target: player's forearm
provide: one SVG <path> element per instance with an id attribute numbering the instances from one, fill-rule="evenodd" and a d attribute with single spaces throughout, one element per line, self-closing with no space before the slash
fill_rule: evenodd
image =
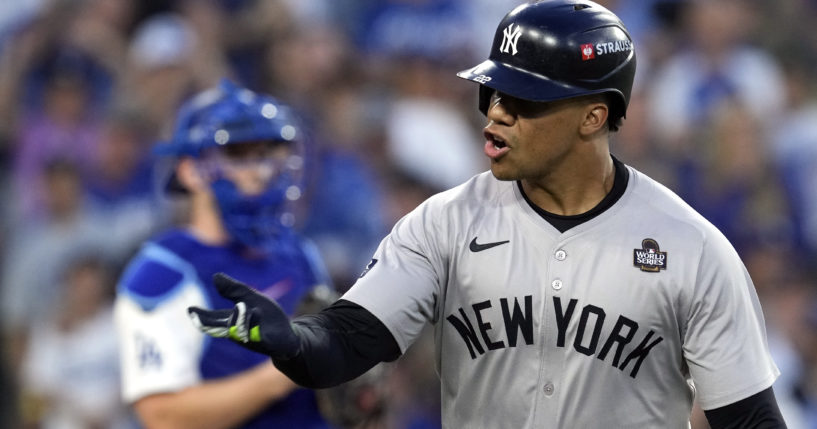
<path id="1" fill-rule="evenodd" d="M 706 417 L 712 429 L 785 429 L 787 426 L 781 414 L 772 388 L 769 388 L 745 399 L 723 407 L 711 410 L 705 410 Z"/>
<path id="2" fill-rule="evenodd" d="M 292 320 L 276 302 L 265 297 L 249 286 L 224 274 L 219 273 L 214 276 L 214 284 L 221 295 L 237 303 L 232 310 L 208 310 L 196 307 L 187 308 L 191 319 L 198 328 L 210 335 L 229 338 L 254 351 L 269 355 L 280 370 L 298 384 L 312 388 L 332 387 L 359 376 L 378 363 L 396 359 L 402 352 L 389 330 L 377 317 L 361 306 L 342 298 L 317 314 L 302 316 Z"/>
<path id="3" fill-rule="evenodd" d="M 177 392 L 152 395 L 140 400 L 133 406 L 146 429 L 220 429 L 233 428 L 257 414 L 272 403 L 288 394 L 295 386 L 289 379 L 278 371 L 268 362 L 253 369 L 228 378 L 206 382 Z"/>
<path id="4" fill-rule="evenodd" d="M 380 362 L 393 360 L 400 356 L 400 349 L 388 329 L 373 315 L 361 306 L 348 301 L 341 300 L 317 314 L 299 317 L 293 323 L 295 331 L 301 341 L 299 353 L 293 358 L 286 360 L 274 360 L 275 365 L 295 382 L 305 387 L 316 388 L 332 387 L 358 377 Z"/>

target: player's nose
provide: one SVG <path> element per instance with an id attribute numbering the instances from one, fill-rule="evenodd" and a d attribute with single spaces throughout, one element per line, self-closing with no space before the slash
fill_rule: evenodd
<path id="1" fill-rule="evenodd" d="M 496 99 L 489 107 L 486 113 L 486 117 L 493 123 L 510 126 L 515 122 L 515 117 L 509 109 L 503 104 L 501 99 Z"/>

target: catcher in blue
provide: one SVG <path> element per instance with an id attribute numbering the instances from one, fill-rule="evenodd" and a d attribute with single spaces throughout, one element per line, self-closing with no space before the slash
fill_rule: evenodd
<path id="1" fill-rule="evenodd" d="M 379 246 L 360 278 L 337 302 L 316 314 L 289 319 L 277 304 L 230 277 L 217 275 L 215 282 L 221 294 L 236 304 L 219 312 L 189 308 L 194 324 L 218 337 L 233 329 L 235 341 L 271 356 L 276 366 L 302 386 L 325 387 L 353 378 L 377 362 L 394 360 L 404 353 L 428 323 L 433 325 L 436 345 L 436 368 L 441 379 L 442 425 L 447 428 L 688 428 L 693 401 L 697 399 L 713 428 L 785 428 L 771 387 L 780 373 L 770 356 L 761 308 L 751 280 L 739 256 L 724 236 L 671 191 L 610 154 L 609 135 L 623 125 L 636 67 L 635 49 L 627 29 L 614 14 L 592 1 L 554 0 L 524 3 L 507 14 L 497 28 L 489 59 L 458 75 L 479 84 L 479 108 L 486 117 L 484 153 L 490 160 L 490 170 L 453 189 L 434 195 L 398 222 Z"/>
<path id="2" fill-rule="evenodd" d="M 186 308 L 192 305 L 216 309 L 233 304 L 218 294 L 212 283 L 213 274 L 221 271 L 258 286 L 258 293 L 277 301 L 285 313 L 294 316 L 300 304 L 328 291 L 322 267 L 312 248 L 292 231 L 291 203 L 299 197 L 303 160 L 301 133 L 288 107 L 270 97 L 252 92 L 225 80 L 218 86 L 198 94 L 180 109 L 172 139 L 155 147 L 158 154 L 171 156 L 175 165 L 169 190 L 186 193 L 191 208 L 187 227 L 169 230 L 146 243 L 127 267 L 119 283 L 114 313 L 120 340 L 124 399 L 132 405 L 145 428 L 269 428 L 274 427 L 329 428 L 319 412 L 315 392 L 298 387 L 271 364 L 269 357 L 246 349 L 229 340 L 208 338 L 187 321 Z"/>

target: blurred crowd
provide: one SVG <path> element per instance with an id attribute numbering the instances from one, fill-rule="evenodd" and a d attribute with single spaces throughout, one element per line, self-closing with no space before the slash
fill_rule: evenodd
<path id="1" fill-rule="evenodd" d="M 110 306 L 122 265 L 154 231 L 184 218 L 184 205 L 160 193 L 168 169 L 151 158 L 151 146 L 168 137 L 177 107 L 189 96 L 227 76 L 255 90 L 269 93 L 296 108 L 308 136 L 308 182 L 296 226 L 317 244 L 340 293 L 350 286 L 394 222 L 430 195 L 460 183 L 489 166 L 481 154 L 483 117 L 477 112 L 477 89 L 454 74 L 486 58 L 498 22 L 517 0 L 6 0 L 0 6 L 0 190 L 3 202 L 0 229 L 0 428 L 138 428 L 119 399 L 118 360 Z M 817 34 L 812 28 L 817 16 L 817 0 L 610 0 L 601 2 L 620 16 L 634 36 L 639 68 L 627 118 L 611 147 L 616 157 L 666 184 L 724 232 L 741 254 L 761 296 L 772 353 L 783 374 L 774 388 L 790 428 L 817 428 L 817 263 L 817 167 Z M 417 343 L 390 373 L 386 428 L 439 428 L 439 393 L 430 338 Z M 707 427 L 696 416 L 695 428 Z"/>

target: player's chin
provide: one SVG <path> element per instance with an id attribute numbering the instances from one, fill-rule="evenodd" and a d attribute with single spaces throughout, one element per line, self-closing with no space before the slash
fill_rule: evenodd
<path id="1" fill-rule="evenodd" d="M 511 181 L 518 180 L 519 176 L 518 172 L 514 169 L 508 168 L 509 166 L 493 159 L 491 162 L 491 171 L 495 178 L 502 181 Z"/>

